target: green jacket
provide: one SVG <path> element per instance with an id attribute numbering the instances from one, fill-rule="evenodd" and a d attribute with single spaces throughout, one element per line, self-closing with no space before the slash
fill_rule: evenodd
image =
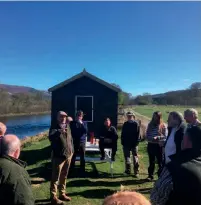
<path id="1" fill-rule="evenodd" d="M 67 123 L 66 126 L 67 132 L 66 134 L 62 134 L 60 125 L 57 124 L 56 126 L 51 126 L 49 133 L 49 139 L 51 143 L 51 147 L 53 152 L 53 156 L 56 157 L 63 158 L 67 158 L 72 155 L 72 154 L 74 151 L 73 139 L 72 138 L 70 126 Z"/>
<path id="2" fill-rule="evenodd" d="M 6 155 L 0 157 L 0 204 L 3 205 L 33 205 L 35 204 L 33 195 L 31 187 L 31 183 L 29 179 L 29 175 L 25 169 L 25 165 L 27 165 L 22 161 L 18 159 L 16 159 Z"/>

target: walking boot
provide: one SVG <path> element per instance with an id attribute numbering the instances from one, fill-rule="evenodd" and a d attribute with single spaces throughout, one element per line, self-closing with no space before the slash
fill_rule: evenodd
<path id="1" fill-rule="evenodd" d="M 81 178 L 85 178 L 85 165 L 82 165 L 80 168 L 80 176 Z"/>
<path id="2" fill-rule="evenodd" d="M 134 167 L 134 177 L 137 178 L 138 178 L 139 174 L 139 166 L 135 166 L 137 167 Z"/>
<path id="3" fill-rule="evenodd" d="M 105 160 L 105 155 L 101 155 L 100 159 L 101 161 Z"/>
<path id="4" fill-rule="evenodd" d="M 125 174 L 130 175 L 131 173 L 131 168 L 130 164 L 126 164 L 126 167 Z"/>
<path id="5" fill-rule="evenodd" d="M 52 198 L 51 199 L 51 204 L 54 205 L 64 205 L 64 202 L 60 200 L 55 196 Z"/>
<path id="6" fill-rule="evenodd" d="M 147 180 L 148 182 L 152 182 L 154 179 L 154 177 L 152 176 L 148 176 Z"/>
<path id="7" fill-rule="evenodd" d="M 64 194 L 60 195 L 59 199 L 63 201 L 71 201 L 71 198 L 66 195 L 67 194 Z"/>

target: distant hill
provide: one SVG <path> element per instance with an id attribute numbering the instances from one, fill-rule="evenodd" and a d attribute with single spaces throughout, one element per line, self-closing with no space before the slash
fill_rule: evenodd
<path id="1" fill-rule="evenodd" d="M 23 86 L 0 84 L 0 115 L 3 114 L 3 115 L 8 114 L 13 114 L 39 112 L 45 112 L 50 111 L 51 100 L 51 94 L 46 91 L 34 89 L 34 88 Z"/>
<path id="2" fill-rule="evenodd" d="M 187 89 L 181 90 L 171 91 L 163 93 L 155 94 L 152 95 L 151 93 L 143 93 L 142 95 L 134 96 L 129 97 L 129 93 L 125 99 L 124 97 L 124 104 L 127 105 L 127 104 L 134 105 L 149 105 L 153 104 L 162 105 L 174 105 L 193 106 L 201 106 L 201 82 L 193 82 Z M 128 97 L 128 101 L 127 99 Z"/>
<path id="3" fill-rule="evenodd" d="M 3 89 L 10 93 L 14 94 L 19 93 L 23 93 L 36 92 L 37 90 L 33 88 L 24 86 L 10 85 L 4 84 L 0 84 L 0 89 Z"/>
<path id="4" fill-rule="evenodd" d="M 172 91 L 161 94 L 156 95 L 152 95 L 153 104 L 154 103 L 158 104 L 177 105 L 191 105 L 200 106 L 201 104 L 201 89 L 185 89 L 187 90 L 182 90 Z"/>
<path id="5" fill-rule="evenodd" d="M 172 91 L 164 93 L 152 95 L 150 94 L 146 94 L 139 96 L 138 96 L 131 101 L 131 104 L 145 105 L 149 104 L 168 105 L 172 105 L 199 106 L 201 105 L 201 89 L 185 89 L 187 90 L 182 90 Z"/>
<path id="6" fill-rule="evenodd" d="M 3 90 L 8 92 L 10 94 L 14 94 L 21 93 L 25 94 L 32 93 L 36 93 L 40 92 L 41 93 L 45 96 L 47 97 L 51 97 L 51 95 L 48 91 L 38 90 L 30 87 L 24 86 L 10 85 L 4 84 L 0 84 L 0 89 L 4 89 Z"/>

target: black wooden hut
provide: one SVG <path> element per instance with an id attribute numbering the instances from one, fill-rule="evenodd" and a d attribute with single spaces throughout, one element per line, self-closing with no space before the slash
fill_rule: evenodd
<path id="1" fill-rule="evenodd" d="M 74 118 L 77 110 L 81 110 L 85 113 L 84 119 L 88 124 L 89 132 L 93 132 L 97 135 L 99 129 L 103 124 L 105 118 L 108 117 L 111 119 L 112 123 L 115 127 L 117 126 L 118 104 L 118 93 L 120 90 L 116 87 L 104 81 L 89 73 L 84 69 L 82 72 L 63 82 L 49 89 L 52 94 L 51 122 L 52 124 L 56 123 L 57 112 L 61 110 L 67 112 L 69 116 Z"/>

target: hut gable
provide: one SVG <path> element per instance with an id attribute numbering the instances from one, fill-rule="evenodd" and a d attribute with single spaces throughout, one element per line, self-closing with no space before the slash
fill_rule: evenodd
<path id="1" fill-rule="evenodd" d="M 57 112 L 60 110 L 67 112 L 71 117 L 75 118 L 75 113 L 79 110 L 83 110 L 84 114 L 85 112 L 84 120 L 88 122 L 89 131 L 98 132 L 99 128 L 103 125 L 104 119 L 107 117 L 111 118 L 113 126 L 117 125 L 118 100 L 118 93 L 120 90 L 111 84 L 104 81 L 89 73 L 84 69 L 84 71 L 78 74 L 67 80 L 56 85 L 49 89 L 50 92 L 52 92 L 52 105 L 51 112 L 52 124 L 56 124 L 56 120 Z"/>
<path id="2" fill-rule="evenodd" d="M 48 89 L 50 90 L 47 91 L 52 92 L 60 88 L 69 84 L 70 83 L 83 77 L 87 77 L 103 85 L 116 92 L 120 92 L 120 89 L 114 86 L 109 83 L 105 82 L 104 80 L 100 79 L 97 77 L 87 72 L 85 68 L 83 71 L 83 72 L 80 73 L 60 83 Z"/>

